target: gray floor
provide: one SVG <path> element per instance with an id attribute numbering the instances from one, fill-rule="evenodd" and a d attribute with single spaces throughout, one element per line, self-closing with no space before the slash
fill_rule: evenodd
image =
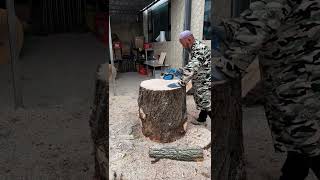
<path id="1" fill-rule="evenodd" d="M 90 34 L 64 34 L 45 37 L 28 37 L 26 40 L 20 62 L 22 74 L 22 89 L 24 100 L 25 109 L 14 111 L 12 87 L 10 69 L 10 65 L 0 65 L 0 153 L 0 179 L 7 177 L 14 180 L 21 176 L 36 179 L 41 175 L 42 179 L 49 177 L 53 179 L 60 177 L 64 179 L 89 179 L 93 172 L 93 166 L 92 147 L 88 122 L 90 113 L 90 108 L 94 94 L 94 77 L 97 65 L 105 62 L 105 51 L 102 45 Z"/>

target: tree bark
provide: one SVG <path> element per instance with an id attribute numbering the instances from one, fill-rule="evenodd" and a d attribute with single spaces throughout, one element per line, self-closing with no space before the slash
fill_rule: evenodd
<path id="1" fill-rule="evenodd" d="M 109 100 L 109 85 L 107 79 L 107 65 L 99 65 L 96 74 L 95 92 L 94 97 L 94 105 L 93 105 L 89 123 L 91 128 L 91 135 L 93 142 L 94 149 L 95 169 L 95 176 L 102 180 L 106 180 L 108 176 L 106 173 L 107 172 L 109 146 L 108 137 L 108 127 L 109 119 L 108 121 L 109 114 L 109 110 L 108 106 Z"/>
<path id="2" fill-rule="evenodd" d="M 213 141 L 213 154 L 212 159 L 213 167 L 213 179 L 218 180 L 245 180 L 246 176 L 245 174 L 244 159 L 244 155 L 242 127 L 242 118 L 241 95 L 241 79 L 234 79 L 236 80 L 231 80 L 215 82 L 212 83 L 212 105 L 213 121 L 212 125 Z"/>
<path id="3" fill-rule="evenodd" d="M 177 81 L 174 80 L 170 81 L 159 79 L 152 79 L 141 83 L 140 88 L 138 101 L 139 109 L 139 117 L 142 123 L 142 131 L 144 135 L 154 141 L 159 142 L 165 143 L 172 142 L 182 137 L 185 133 L 184 125 L 186 122 L 185 110 L 183 107 L 185 99 L 184 98 L 186 94 L 184 87 L 169 89 L 167 85 Z"/>
<path id="4" fill-rule="evenodd" d="M 203 154 L 203 149 L 201 148 L 188 148 L 184 149 L 174 148 L 151 148 L 149 151 L 149 157 L 157 159 L 161 159 L 162 158 L 175 160 L 184 161 L 201 161 L 204 159 Z"/>

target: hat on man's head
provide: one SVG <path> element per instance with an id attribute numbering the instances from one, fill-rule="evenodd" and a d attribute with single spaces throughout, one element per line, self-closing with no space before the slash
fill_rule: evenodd
<path id="1" fill-rule="evenodd" d="M 186 38 L 192 35 L 193 35 L 191 31 L 187 30 L 182 32 L 181 32 L 179 36 L 179 40 Z"/>

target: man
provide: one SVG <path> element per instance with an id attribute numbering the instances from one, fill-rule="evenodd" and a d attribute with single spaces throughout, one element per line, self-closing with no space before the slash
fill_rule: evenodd
<path id="1" fill-rule="evenodd" d="M 182 75 L 179 82 L 180 86 L 184 86 L 191 80 L 192 80 L 194 91 L 195 89 L 194 95 L 194 99 L 197 106 L 197 109 L 201 110 L 201 111 L 197 120 L 192 122 L 193 124 L 200 125 L 205 125 L 206 120 L 208 115 L 209 115 L 211 119 L 211 50 L 206 45 L 199 41 L 194 38 L 193 34 L 189 31 L 185 31 L 180 34 L 179 40 L 182 45 L 191 55 L 190 60 L 186 66 L 182 70 Z"/>
<path id="2" fill-rule="evenodd" d="M 320 0 L 265 0 L 255 2 L 250 5 L 250 9 L 242 13 L 240 18 L 236 18 L 221 22 L 226 33 L 220 37 L 225 38 L 224 45 L 221 51 L 223 55 L 218 58 L 213 58 L 213 63 L 231 78 L 240 75 L 253 60 L 257 54 L 259 57 L 263 72 L 263 80 L 265 92 L 265 106 L 266 114 L 273 137 L 275 150 L 278 152 L 287 152 L 287 159 L 282 169 L 282 175 L 279 180 L 304 180 L 308 175 L 309 169 L 312 169 L 315 175 L 320 179 Z"/>

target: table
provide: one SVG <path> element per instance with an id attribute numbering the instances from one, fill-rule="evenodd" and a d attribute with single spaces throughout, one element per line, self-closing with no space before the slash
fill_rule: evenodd
<path id="1" fill-rule="evenodd" d="M 144 63 L 145 65 L 153 67 L 153 75 L 155 78 L 155 68 L 159 67 L 163 68 L 161 67 L 169 67 L 169 65 L 165 64 L 159 64 L 157 60 L 151 60 L 149 61 L 145 61 Z"/>

